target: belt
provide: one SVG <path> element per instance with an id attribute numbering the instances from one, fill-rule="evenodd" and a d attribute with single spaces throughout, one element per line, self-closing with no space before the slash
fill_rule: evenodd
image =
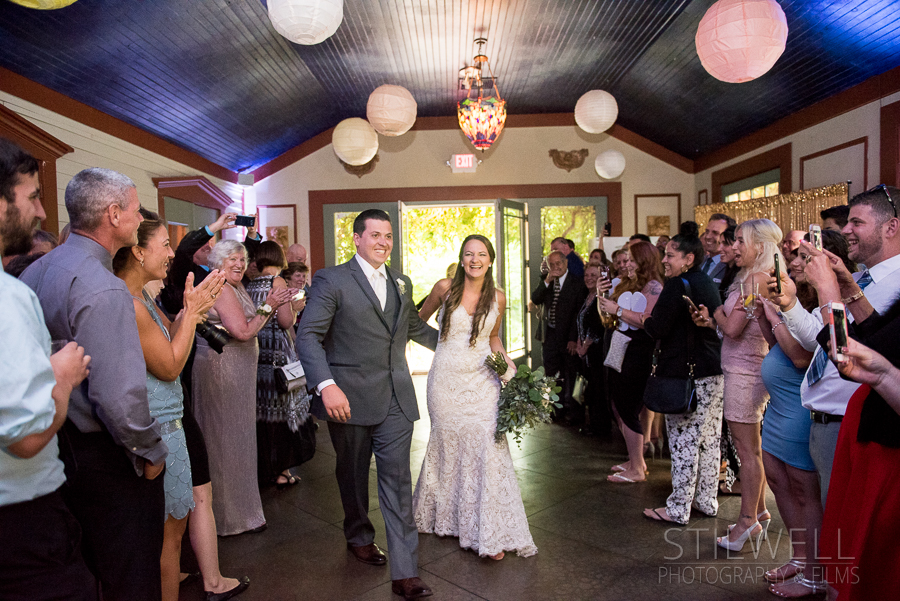
<path id="1" fill-rule="evenodd" d="M 844 417 L 841 415 L 837 415 L 819 412 L 810 410 L 810 414 L 811 420 L 816 423 L 826 425 L 830 423 L 840 423 Z"/>
<path id="2" fill-rule="evenodd" d="M 183 427 L 181 419 L 175 419 L 170 421 L 164 422 L 160 424 L 160 435 L 167 435 L 182 429 Z"/>

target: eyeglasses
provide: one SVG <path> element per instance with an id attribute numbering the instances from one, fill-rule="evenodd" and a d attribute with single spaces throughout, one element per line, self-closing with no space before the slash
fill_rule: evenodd
<path id="1" fill-rule="evenodd" d="M 897 218 L 898 216 L 897 208 L 890 194 L 886 184 L 880 184 L 865 192 L 867 193 L 872 192 L 879 190 L 883 191 L 894 212 L 894 217 Z"/>

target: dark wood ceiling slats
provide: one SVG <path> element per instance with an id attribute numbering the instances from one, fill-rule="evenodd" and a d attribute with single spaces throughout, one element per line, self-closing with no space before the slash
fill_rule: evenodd
<path id="1" fill-rule="evenodd" d="M 900 13 L 892 2 L 869 0 L 823 1 L 779 0 L 791 28 L 786 51 L 772 70 L 758 80 L 739 85 L 721 83 L 704 72 L 693 45 L 697 26 L 712 0 L 344 0 L 344 21 L 334 36 L 315 46 L 293 45 L 274 31 L 262 0 L 157 0 L 149 1 L 85 0 L 59 11 L 35 11 L 0 1 L 0 65 L 70 97 L 141 128 L 231 170 L 253 169 L 350 117 L 364 117 L 367 97 L 375 87 L 387 83 L 406 86 L 417 100 L 420 117 L 455 116 L 459 69 L 473 61 L 475 37 L 488 37 L 485 49 L 511 115 L 571 112 L 579 96 L 590 89 L 607 89 L 618 99 L 620 125 L 690 159 L 705 155 L 776 121 L 900 64 Z"/>

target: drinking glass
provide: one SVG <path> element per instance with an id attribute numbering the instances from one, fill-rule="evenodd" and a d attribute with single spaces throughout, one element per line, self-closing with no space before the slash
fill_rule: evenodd
<path id="1" fill-rule="evenodd" d="M 753 319 L 756 308 L 756 301 L 759 296 L 759 283 L 740 283 L 740 288 L 742 304 L 744 310 L 746 314 L 745 319 Z"/>

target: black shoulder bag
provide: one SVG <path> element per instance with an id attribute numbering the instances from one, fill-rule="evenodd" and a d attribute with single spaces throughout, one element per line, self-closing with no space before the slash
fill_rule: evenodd
<path id="1" fill-rule="evenodd" d="M 660 353 L 661 340 L 657 340 L 652 359 L 651 374 L 647 382 L 643 399 L 648 410 L 666 414 L 679 414 L 690 413 L 696 410 L 697 402 L 694 380 L 694 328 L 693 324 L 689 327 L 688 340 L 688 378 L 681 378 L 657 376 L 656 372 Z M 685 288 L 685 293 L 689 298 L 691 294 L 690 284 L 685 278 L 681 278 Z"/>

